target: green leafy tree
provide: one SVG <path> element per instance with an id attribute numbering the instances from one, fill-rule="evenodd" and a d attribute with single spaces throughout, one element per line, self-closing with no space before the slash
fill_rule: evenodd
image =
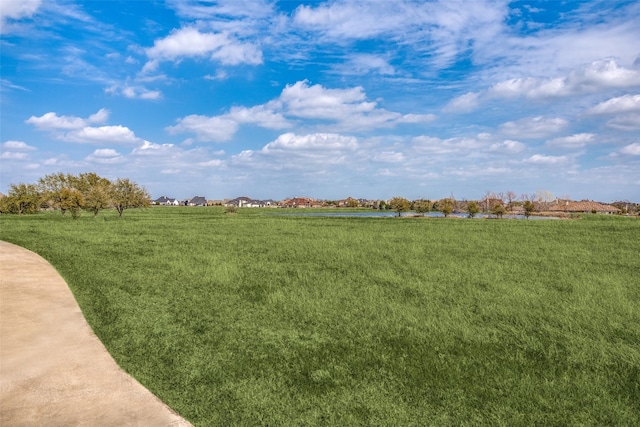
<path id="1" fill-rule="evenodd" d="M 84 206 L 84 197 L 81 191 L 76 188 L 64 188 L 59 192 L 60 200 L 59 204 L 60 208 L 65 210 L 71 212 L 72 218 L 77 219 L 80 215 L 81 210 Z"/>
<path id="2" fill-rule="evenodd" d="M 475 201 L 471 201 L 467 203 L 466 208 L 469 218 L 474 218 L 481 210 L 480 205 Z"/>
<path id="3" fill-rule="evenodd" d="M 447 198 L 440 200 L 438 203 L 438 209 L 442 212 L 445 217 L 447 217 L 453 212 L 455 204 L 453 199 L 451 198 Z"/>
<path id="4" fill-rule="evenodd" d="M 502 218 L 506 211 L 506 209 L 503 204 L 498 203 L 496 204 L 495 204 L 491 212 L 499 218 Z"/>
<path id="5" fill-rule="evenodd" d="M 150 206 L 150 195 L 144 188 L 133 182 L 128 179 L 120 179 L 119 177 L 113 185 L 111 195 L 111 200 L 119 215 L 121 218 L 125 209 L 134 208 L 141 208 Z"/>
<path id="6" fill-rule="evenodd" d="M 20 183 L 18 184 L 11 184 L 7 195 L 2 198 L 2 208 L 4 212 L 11 213 L 16 213 L 20 215 L 30 213 L 34 213 L 38 211 L 40 205 L 41 195 L 36 185 Z"/>
<path id="7" fill-rule="evenodd" d="M 112 183 L 107 179 L 99 176 L 92 172 L 90 173 L 79 174 L 79 185 L 84 197 L 84 208 L 90 211 L 94 214 L 94 218 L 100 211 L 109 207 L 112 203 L 111 197 L 112 191 Z"/>
<path id="8" fill-rule="evenodd" d="M 432 207 L 432 202 L 429 200 L 422 199 L 414 201 L 413 206 L 413 210 L 423 216 L 427 213 L 431 211 Z"/>
<path id="9" fill-rule="evenodd" d="M 405 198 L 401 197 L 393 197 L 389 202 L 390 207 L 398 213 L 398 217 L 400 217 L 402 212 L 410 210 L 411 204 L 409 200 Z"/>
<path id="10" fill-rule="evenodd" d="M 527 219 L 530 217 L 533 212 L 535 208 L 533 201 L 527 200 L 523 203 L 524 214 Z"/>
<path id="11" fill-rule="evenodd" d="M 46 175 L 38 180 L 38 188 L 41 194 L 42 200 L 45 204 L 61 211 L 61 214 L 64 216 L 67 210 L 64 205 L 62 189 L 69 189 L 74 187 L 74 183 L 77 179 L 73 175 L 60 172 Z"/>

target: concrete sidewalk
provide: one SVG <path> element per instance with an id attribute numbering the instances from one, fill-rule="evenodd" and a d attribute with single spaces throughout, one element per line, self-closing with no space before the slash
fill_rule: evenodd
<path id="1" fill-rule="evenodd" d="M 188 422 L 176 414 L 144 387 L 120 369 L 86 322 L 67 284 L 49 263 L 36 254 L 20 247 L 0 241 L 0 426 L 191 426 Z"/>

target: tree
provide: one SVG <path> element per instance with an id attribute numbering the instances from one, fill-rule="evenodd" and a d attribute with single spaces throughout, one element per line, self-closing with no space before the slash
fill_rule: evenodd
<path id="1" fill-rule="evenodd" d="M 447 198 L 440 200 L 438 203 L 438 209 L 443 213 L 445 217 L 447 217 L 453 212 L 454 208 L 454 202 L 453 198 Z"/>
<path id="2" fill-rule="evenodd" d="M 506 211 L 506 210 L 503 204 L 499 204 L 499 203 L 493 207 L 492 212 L 495 215 L 499 218 L 502 218 Z"/>
<path id="3" fill-rule="evenodd" d="M 69 189 L 73 187 L 76 179 L 73 175 L 60 172 L 46 175 L 38 180 L 38 186 L 43 202 L 51 206 L 55 209 L 59 209 L 64 217 L 67 210 L 63 205 L 62 192 L 63 189 Z"/>
<path id="4" fill-rule="evenodd" d="M 7 195 L 2 198 L 2 210 L 8 213 L 16 213 L 20 215 L 27 213 L 33 213 L 37 212 L 40 203 L 41 195 L 36 185 L 20 183 L 21 184 L 11 184 Z"/>
<path id="5" fill-rule="evenodd" d="M 94 217 L 97 216 L 100 210 L 108 208 L 111 204 L 112 183 L 107 179 L 101 177 L 94 173 L 88 173 L 79 175 L 80 186 L 84 196 L 84 207 L 94 213 Z"/>
<path id="6" fill-rule="evenodd" d="M 526 200 L 523 204 L 524 214 L 527 219 L 529 218 L 534 210 L 535 207 L 532 201 L 528 200 Z"/>
<path id="7" fill-rule="evenodd" d="M 424 216 L 425 213 L 430 212 L 432 207 L 432 202 L 429 200 L 422 199 L 414 201 L 413 206 L 413 210 L 418 213 Z"/>
<path id="8" fill-rule="evenodd" d="M 469 218 L 474 218 L 481 210 L 479 204 L 475 201 L 471 201 L 467 203 L 466 208 Z"/>
<path id="9" fill-rule="evenodd" d="M 63 188 L 59 193 L 60 198 L 59 207 L 65 211 L 70 211 L 73 219 L 78 219 L 80 212 L 84 205 L 84 197 L 81 191 L 75 188 Z"/>
<path id="10" fill-rule="evenodd" d="M 128 179 L 121 179 L 119 177 L 113 185 L 111 195 L 112 202 L 120 217 L 122 217 L 123 211 L 130 208 L 140 208 L 150 206 L 150 195 L 144 188 L 133 182 Z"/>
<path id="11" fill-rule="evenodd" d="M 409 200 L 405 198 L 401 197 L 393 197 L 389 202 L 389 204 L 393 210 L 394 210 L 398 213 L 398 217 L 400 217 L 402 212 L 404 211 L 408 211 L 410 208 L 411 204 Z"/>

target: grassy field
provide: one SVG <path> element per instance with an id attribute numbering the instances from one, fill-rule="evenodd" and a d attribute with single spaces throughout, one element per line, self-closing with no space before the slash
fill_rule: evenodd
<path id="1" fill-rule="evenodd" d="M 281 210 L 243 210 L 234 215 L 215 208 L 153 208 L 146 211 L 127 211 L 119 221 L 113 211 L 73 221 L 56 213 L 0 217 L 0 238 L 33 250 L 48 259 L 69 283 L 89 323 L 120 365 L 196 426 L 246 425 L 383 426 L 503 425 L 507 426 L 640 425 L 640 219 L 591 216 L 578 220 L 549 221 L 394 218 L 331 218 L 274 215 Z"/>

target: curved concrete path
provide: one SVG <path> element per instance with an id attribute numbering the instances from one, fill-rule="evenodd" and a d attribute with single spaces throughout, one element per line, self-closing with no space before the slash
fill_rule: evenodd
<path id="1" fill-rule="evenodd" d="M 176 414 L 139 383 L 119 368 L 87 323 L 66 283 L 50 264 L 38 255 L 18 246 L 0 241 L 0 426 L 191 426 L 188 422 Z"/>

